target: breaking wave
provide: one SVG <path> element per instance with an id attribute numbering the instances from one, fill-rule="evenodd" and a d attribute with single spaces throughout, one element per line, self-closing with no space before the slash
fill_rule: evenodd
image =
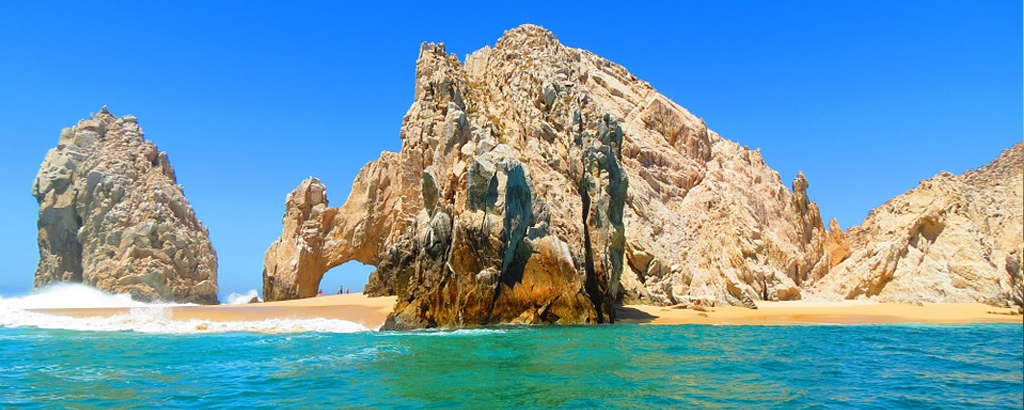
<path id="1" fill-rule="evenodd" d="M 146 303 L 134 300 L 127 294 L 110 294 L 82 284 L 55 284 L 35 291 L 29 295 L 21 297 L 0 297 L 0 327 L 14 328 L 27 327 L 43 329 L 61 329 L 65 330 L 114 332 L 129 331 L 144 333 L 179 334 L 197 334 L 235 332 L 281 333 L 317 332 L 326 333 L 353 333 L 373 330 L 360 324 L 343 320 L 315 318 L 311 319 L 282 319 L 219 321 L 198 319 L 172 320 L 172 308 L 196 305 L 157 303 Z M 116 309 L 105 316 L 77 317 L 39 312 L 38 309 L 102 309 L 107 308 Z"/>
<path id="2" fill-rule="evenodd" d="M 21 297 L 5 298 L 0 294 L 0 308 L 10 308 L 23 310 L 28 309 L 54 309 L 77 308 L 119 308 L 185 306 L 181 304 L 153 303 L 146 303 L 133 300 L 129 294 L 115 294 L 107 293 L 86 285 L 69 283 L 57 283 L 35 290 L 29 295 Z"/>

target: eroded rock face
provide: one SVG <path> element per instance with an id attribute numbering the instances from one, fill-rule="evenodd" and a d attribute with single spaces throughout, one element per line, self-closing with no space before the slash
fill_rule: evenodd
<path id="1" fill-rule="evenodd" d="M 988 165 L 956 176 L 943 172 L 872 211 L 861 226 L 850 229 L 846 238 L 852 253 L 812 289 L 816 292 L 831 298 L 869 298 L 886 302 L 918 303 L 923 302 L 982 302 L 992 304 L 1021 304 L 1021 256 L 1024 251 L 1024 157 L 1021 143 L 1017 143 Z"/>
<path id="2" fill-rule="evenodd" d="M 308 178 L 286 198 L 286 213 L 283 219 L 284 229 L 282 237 L 291 238 L 288 243 L 276 243 L 270 248 L 265 256 L 264 279 L 264 295 L 267 300 L 285 300 L 316 295 L 322 274 L 328 270 L 323 253 L 324 236 L 322 231 L 337 212 L 337 208 L 328 208 L 325 186 L 317 178 Z M 290 266 L 279 268 L 274 262 L 284 262 Z M 311 272 L 322 272 L 319 276 Z"/>
<path id="3" fill-rule="evenodd" d="M 33 195 L 39 203 L 38 236 L 40 259 L 34 283 L 37 288 L 54 282 L 78 282 L 116 293 L 128 293 L 138 300 L 217 304 L 217 259 L 206 228 L 202 226 L 179 186 L 165 152 L 160 152 L 152 142 L 144 140 L 143 133 L 133 116 L 116 117 L 104 108 L 98 114 L 62 131 L 58 145 L 47 153 L 33 185 Z"/>
<path id="4" fill-rule="evenodd" d="M 303 201 L 316 183 L 308 180 L 289 196 L 283 235 L 268 250 L 265 262 L 265 296 L 270 300 L 312 296 L 324 271 L 352 259 L 377 266 L 366 292 L 398 295 L 396 311 L 387 325 L 394 328 L 471 325 L 501 322 L 532 323 L 592 323 L 613 320 L 612 302 L 620 300 L 660 304 L 687 303 L 693 300 L 750 305 L 753 299 L 800 299 L 800 286 L 816 281 L 830 266 L 823 246 L 825 233 L 816 205 L 806 197 L 807 181 L 800 175 L 789 190 L 758 154 L 710 132 L 703 122 L 619 66 L 586 51 L 562 46 L 550 31 L 527 24 L 505 33 L 494 48 L 484 47 L 461 62 L 438 44 L 423 44 L 418 61 L 415 101 L 403 120 L 401 152 L 385 154 L 362 169 L 344 206 L 332 212 L 324 200 Z"/>

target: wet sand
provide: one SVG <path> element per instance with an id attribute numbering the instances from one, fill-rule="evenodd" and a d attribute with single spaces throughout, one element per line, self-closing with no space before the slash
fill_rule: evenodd
<path id="1" fill-rule="evenodd" d="M 854 301 L 824 302 L 793 301 L 789 302 L 757 302 L 758 310 L 731 306 L 705 308 L 706 311 L 659 306 L 629 305 L 617 307 L 618 322 L 629 323 L 645 323 L 662 325 L 687 324 L 775 325 L 780 324 L 868 324 L 901 323 L 962 324 L 977 323 L 1022 323 L 1022 315 L 1012 314 L 1017 309 L 999 308 L 979 303 L 952 303 L 913 305 Z"/>

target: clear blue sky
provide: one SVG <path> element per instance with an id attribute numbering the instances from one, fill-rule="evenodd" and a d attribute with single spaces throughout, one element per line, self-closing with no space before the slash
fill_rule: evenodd
<path id="1" fill-rule="evenodd" d="M 168 153 L 187 196 L 209 230 L 220 259 L 220 295 L 260 288 L 263 252 L 280 233 L 284 198 L 302 179 L 315 174 L 327 184 L 331 203 L 341 206 L 359 169 L 383 150 L 398 150 L 401 119 L 413 100 L 415 62 L 421 41 L 443 42 L 460 57 L 497 40 L 505 30 L 527 22 L 550 28 L 567 46 L 588 49 L 622 65 L 689 110 L 726 138 L 759 149 L 787 183 L 803 170 L 825 218 L 836 217 L 844 227 L 859 224 L 868 211 L 943 170 L 959 173 L 985 164 L 1022 137 L 1022 3 L 1013 1 L 748 2 L 582 3 L 541 2 L 499 6 L 477 1 L 367 7 L 325 2 L 288 5 L 277 2 L 27 2 L 0 3 L 0 213 L 5 219 L 0 242 L 0 295 L 28 292 L 38 257 L 35 239 L 37 206 L 30 194 L 32 180 L 47 150 L 57 143 L 59 131 L 107 105 L 115 115 L 136 114 L 148 138 Z M 369 270 L 345 266 L 329 273 L 322 286 L 333 293 L 340 282 L 360 289 Z"/>

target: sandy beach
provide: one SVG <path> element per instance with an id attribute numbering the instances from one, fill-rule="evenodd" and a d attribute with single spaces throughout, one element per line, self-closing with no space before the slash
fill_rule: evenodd
<path id="1" fill-rule="evenodd" d="M 913 305 L 856 301 L 826 302 L 791 301 L 787 302 L 759 302 L 757 310 L 731 306 L 712 307 L 700 310 L 661 306 L 629 305 L 617 307 L 617 320 L 621 323 L 635 323 L 661 325 L 694 324 L 765 325 L 822 323 L 841 324 L 924 323 L 954 324 L 959 323 L 1011 323 L 1022 324 L 1022 316 L 1014 313 L 1016 309 L 1000 308 L 978 303 L 956 303 Z M 385 321 L 395 302 L 395 297 L 369 297 L 360 293 L 353 293 L 287 301 L 240 305 L 170 307 L 172 320 L 196 320 L 216 322 L 241 321 L 257 321 L 269 319 L 306 319 L 319 318 L 344 320 L 361 324 L 369 328 L 377 328 Z M 129 308 L 67 308 L 63 309 L 35 309 L 34 312 L 79 317 L 106 317 L 128 312 Z"/>
<path id="2" fill-rule="evenodd" d="M 194 319 L 215 322 L 242 321 L 257 321 L 271 319 L 307 319 L 318 318 L 343 320 L 358 323 L 369 328 L 376 328 L 383 324 L 394 305 L 396 298 L 392 296 L 388 297 L 369 297 L 361 293 L 352 293 L 294 300 L 253 304 L 233 305 L 171 307 L 171 319 L 185 321 Z M 39 313 L 54 314 L 77 317 L 107 317 L 128 312 L 130 308 L 67 308 L 63 309 L 32 309 Z"/>
<path id="3" fill-rule="evenodd" d="M 915 305 L 853 301 L 829 302 L 789 301 L 785 302 L 757 302 L 757 310 L 733 306 L 704 308 L 704 311 L 661 306 L 629 305 L 617 307 L 617 317 L 620 322 L 628 323 L 671 324 L 714 324 L 759 325 L 825 323 L 836 324 L 928 323 L 941 324 L 974 323 L 1022 323 L 1022 316 L 1014 313 L 1017 309 L 999 308 L 979 303 L 952 303 Z"/>

